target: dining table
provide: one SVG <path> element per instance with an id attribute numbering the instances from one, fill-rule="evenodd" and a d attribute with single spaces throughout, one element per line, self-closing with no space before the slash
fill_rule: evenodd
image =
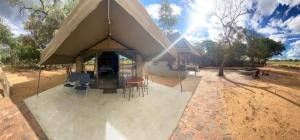
<path id="1" fill-rule="evenodd" d="M 140 77 L 131 77 L 127 79 L 126 82 L 128 85 L 132 85 L 136 86 L 139 93 L 140 95 L 140 87 L 142 89 L 142 93 L 144 97 L 144 93 L 143 89 L 142 85 L 143 87 L 144 78 Z"/>

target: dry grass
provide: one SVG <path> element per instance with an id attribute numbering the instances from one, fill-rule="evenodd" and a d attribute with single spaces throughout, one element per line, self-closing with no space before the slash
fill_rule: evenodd
<path id="1" fill-rule="evenodd" d="M 298 69 L 300 68 L 300 61 L 296 62 L 288 61 L 268 61 L 267 64 L 268 66 L 277 67 L 287 68 Z"/>

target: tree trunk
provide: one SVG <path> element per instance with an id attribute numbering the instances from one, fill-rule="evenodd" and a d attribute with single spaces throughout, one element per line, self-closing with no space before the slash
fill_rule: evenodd
<path id="1" fill-rule="evenodd" d="M 220 67 L 219 68 L 218 76 L 224 76 L 224 67 L 222 66 Z"/>
<path id="2" fill-rule="evenodd" d="M 254 60 L 255 59 L 251 58 L 250 57 L 251 69 L 254 69 L 255 68 L 254 64 L 255 66 L 254 61 Z"/>
<path id="3" fill-rule="evenodd" d="M 220 67 L 219 68 L 218 76 L 222 76 L 220 77 L 224 76 L 224 68 L 225 60 L 225 56 L 222 62 Z"/>

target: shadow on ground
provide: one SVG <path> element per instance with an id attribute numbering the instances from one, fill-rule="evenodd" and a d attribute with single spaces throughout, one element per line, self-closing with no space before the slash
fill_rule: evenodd
<path id="1" fill-rule="evenodd" d="M 249 84 L 238 82 L 232 79 L 229 79 L 229 78 L 225 76 L 221 78 L 239 87 L 249 91 L 253 93 L 256 93 L 250 89 L 253 88 L 254 88 L 262 90 L 268 93 L 270 93 L 278 97 L 295 105 L 299 107 L 300 107 L 300 98 L 299 96 L 290 94 L 279 89 L 275 89 L 271 86 L 257 86 Z M 282 93 L 284 94 L 279 94 Z M 292 100 L 291 98 L 292 95 Z"/>

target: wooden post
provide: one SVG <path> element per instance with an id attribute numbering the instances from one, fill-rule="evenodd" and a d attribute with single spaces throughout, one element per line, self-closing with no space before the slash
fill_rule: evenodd
<path id="1" fill-rule="evenodd" d="M 76 72 L 81 72 L 83 70 L 82 57 L 80 56 L 76 58 Z"/>
<path id="2" fill-rule="evenodd" d="M 178 68 L 178 75 L 180 86 L 181 93 L 183 90 L 181 79 L 181 72 Z"/>
<path id="3" fill-rule="evenodd" d="M 181 79 L 181 69 L 180 64 L 181 66 L 180 60 L 181 62 L 180 57 L 181 56 L 177 55 L 177 69 L 178 75 L 180 86 L 181 93 L 183 90 Z"/>
<path id="4" fill-rule="evenodd" d="M 39 73 L 38 82 L 36 95 L 38 96 L 39 92 L 40 84 L 41 70 L 41 66 L 39 66 Z"/>
<path id="5" fill-rule="evenodd" d="M 99 86 L 99 70 L 98 66 L 99 68 L 98 63 L 98 59 L 99 55 L 97 51 L 96 54 L 95 62 L 96 64 L 95 65 L 95 71 L 96 85 L 97 89 Z"/>
<path id="6" fill-rule="evenodd" d="M 135 74 L 139 77 L 143 77 L 144 75 L 144 67 L 145 65 L 143 59 L 141 55 L 137 54 L 136 59 L 136 68 L 137 66 L 136 70 L 137 74 Z"/>

